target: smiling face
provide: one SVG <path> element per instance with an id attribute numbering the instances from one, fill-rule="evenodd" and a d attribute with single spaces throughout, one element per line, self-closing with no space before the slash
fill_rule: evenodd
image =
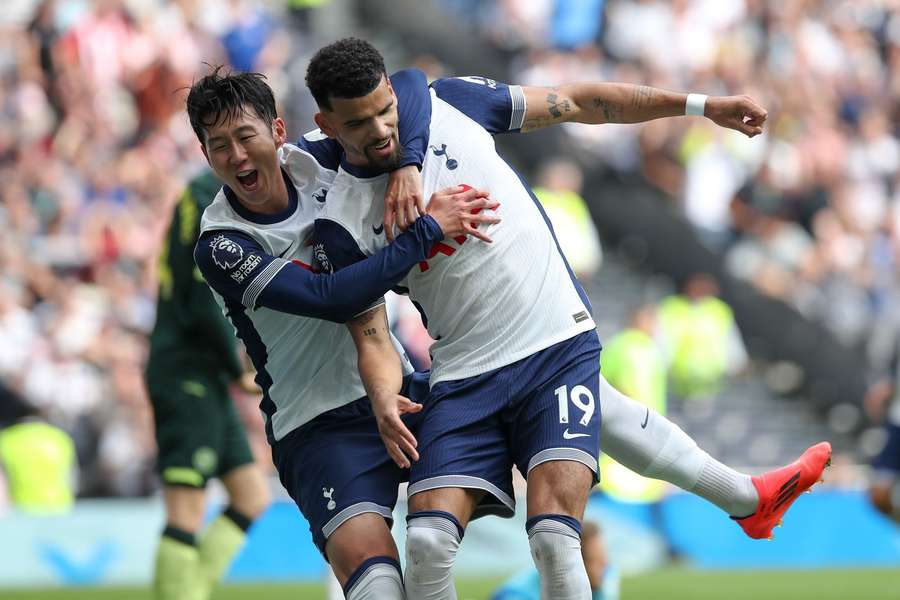
<path id="1" fill-rule="evenodd" d="M 357 98 L 330 98 L 330 108 L 324 108 L 315 115 L 316 123 L 325 134 L 338 140 L 346 152 L 348 162 L 355 165 L 387 170 L 396 168 L 402 155 L 402 149 L 399 144 L 397 99 L 388 79 L 382 75 L 381 81 L 372 92 Z"/>
<path id="2" fill-rule="evenodd" d="M 254 109 L 245 105 L 243 110 L 204 128 L 205 140 L 202 146 L 204 154 L 217 176 L 233 190 L 243 205 L 253 211 L 270 214 L 276 213 L 288 206 L 288 196 L 276 151 L 286 142 L 285 126 L 282 119 L 276 117 L 270 125 L 256 113 Z"/>

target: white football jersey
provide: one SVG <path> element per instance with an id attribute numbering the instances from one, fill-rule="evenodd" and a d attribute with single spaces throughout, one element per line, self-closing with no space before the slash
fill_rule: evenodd
<path id="1" fill-rule="evenodd" d="M 493 138 L 486 127 L 511 131 L 520 128 L 526 105 L 521 88 L 499 84 L 485 78 L 462 78 L 448 81 L 448 97 L 463 98 L 457 109 L 433 91 L 429 146 L 422 169 L 425 199 L 441 189 L 464 184 L 487 191 L 500 205 L 495 212 L 503 221 L 485 230 L 494 241 L 490 245 L 474 238 L 447 239 L 433 247 L 431 257 L 412 269 L 402 284 L 422 313 L 429 333 L 436 341 L 431 350 L 433 361 L 431 383 L 472 377 L 512 363 L 595 327 L 587 297 L 567 266 L 548 221 L 528 186 L 496 152 Z M 327 256 L 346 254 L 346 245 L 354 244 L 368 256 L 387 245 L 383 231 L 383 201 L 388 175 L 365 178 L 361 172 L 343 164 L 333 180 L 323 218 L 341 227 L 326 226 L 321 240 Z M 466 86 L 489 96 L 485 103 L 465 92 Z"/>
<path id="2" fill-rule="evenodd" d="M 270 441 L 279 440 L 291 431 L 322 413 L 361 398 L 366 394 L 357 370 L 357 352 L 346 325 L 257 306 L 257 299 L 284 266 L 291 262 L 307 268 L 314 262 L 314 250 L 311 241 L 315 219 L 323 215 L 325 197 L 335 172 L 321 166 L 312 155 L 293 145 L 285 144 L 279 152 L 282 169 L 289 179 L 291 206 L 281 215 L 255 215 L 242 208 L 223 188 L 202 216 L 201 237 L 195 256 L 211 255 L 204 272 L 214 291 L 215 298 L 237 330 L 258 370 L 265 394 L 262 406 Z M 405 374 L 413 371 L 399 343 L 393 339 L 402 360 Z M 225 299 L 219 290 L 228 292 L 232 300 Z"/>

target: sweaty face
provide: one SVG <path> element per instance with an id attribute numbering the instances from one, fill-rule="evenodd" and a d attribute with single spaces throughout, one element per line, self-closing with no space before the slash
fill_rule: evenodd
<path id="1" fill-rule="evenodd" d="M 337 139 L 343 147 L 351 164 L 386 170 L 395 169 L 403 152 L 399 143 L 397 101 L 392 88 L 386 77 L 382 77 L 381 83 L 370 93 L 365 96 L 351 99 L 331 97 L 331 110 L 324 110 L 316 116 L 317 123 L 326 134 Z"/>
<path id="2" fill-rule="evenodd" d="M 230 119 L 206 128 L 206 141 L 203 146 L 204 153 L 217 176 L 231 188 L 246 207 L 259 212 L 268 213 L 277 212 L 287 206 L 287 194 L 276 151 L 285 141 L 286 134 L 283 121 L 278 117 L 270 126 L 248 106 L 244 112 Z"/>

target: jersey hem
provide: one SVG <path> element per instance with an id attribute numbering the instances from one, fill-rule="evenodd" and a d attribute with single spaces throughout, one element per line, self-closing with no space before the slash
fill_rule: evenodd
<path id="1" fill-rule="evenodd" d="M 505 358 L 496 360 L 479 367 L 456 371 L 449 367 L 441 368 L 432 366 L 432 374 L 429 384 L 431 390 L 438 383 L 446 381 L 456 381 L 481 375 L 490 371 L 510 365 L 559 343 L 570 339 L 580 334 L 597 328 L 592 318 L 573 328 L 550 338 L 545 339 L 527 348 Z"/>

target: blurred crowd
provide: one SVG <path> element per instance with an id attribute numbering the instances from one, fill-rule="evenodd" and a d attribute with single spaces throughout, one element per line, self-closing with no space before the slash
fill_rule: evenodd
<path id="1" fill-rule="evenodd" d="M 154 490 L 153 462 L 155 454 L 152 420 L 142 377 L 147 348 L 146 336 L 154 324 L 156 287 L 155 260 L 171 208 L 184 183 L 206 165 L 183 109 L 185 89 L 209 62 L 265 72 L 279 95 L 289 93 L 289 71 L 301 57 L 304 2 L 263 3 L 244 0 L 20 0 L 5 4 L 0 19 L 0 176 L 4 180 L 0 211 L 0 382 L 40 411 L 40 416 L 71 434 L 81 467 L 81 495 L 141 495 Z M 250 401 L 245 409 L 249 417 L 257 414 Z M 261 435 L 261 427 L 251 427 L 251 433 Z"/>
<path id="2" fill-rule="evenodd" d="M 825 323 L 843 343 L 861 347 L 897 303 L 900 281 L 896 265 L 900 251 L 900 2 L 893 0 L 501 0 L 492 1 L 444 0 L 445 7 L 478 26 L 485 39 L 512 57 L 512 80 L 535 85 L 596 78 L 711 94 L 748 94 L 769 110 L 766 133 L 747 144 L 738 133 L 719 129 L 704 119 L 659 120 L 644 126 L 567 127 L 585 165 L 641 174 L 670 197 L 711 247 L 725 256 L 728 271 L 768 294 L 792 304 L 807 316 Z"/>

